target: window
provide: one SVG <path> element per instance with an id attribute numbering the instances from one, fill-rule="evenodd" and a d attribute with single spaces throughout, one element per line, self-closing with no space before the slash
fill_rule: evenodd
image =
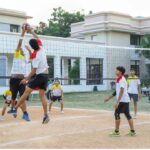
<path id="1" fill-rule="evenodd" d="M 49 78 L 54 78 L 54 58 L 50 58 L 49 56 L 48 60 L 48 64 L 49 68 L 48 67 L 49 71 Z"/>
<path id="2" fill-rule="evenodd" d="M 103 79 L 102 81 L 103 75 L 103 59 L 98 59 L 88 58 L 86 59 L 87 75 L 87 85 L 98 85 L 103 83 Z"/>
<path id="3" fill-rule="evenodd" d="M 141 39 L 140 35 L 132 34 L 130 36 L 130 45 L 132 45 L 139 46 L 140 44 Z"/>
<path id="4" fill-rule="evenodd" d="M 138 60 L 132 60 L 131 63 L 131 68 L 135 69 L 136 73 L 136 75 L 140 76 L 140 61 Z"/>
<path id="5" fill-rule="evenodd" d="M 18 34 L 19 30 L 19 26 L 17 25 L 10 25 L 10 32 L 17 32 Z"/>
<path id="6" fill-rule="evenodd" d="M 91 35 L 91 40 L 94 41 L 96 37 L 96 35 Z"/>
<path id="7" fill-rule="evenodd" d="M 80 83 L 80 62 L 79 58 L 62 58 L 61 61 L 61 75 L 63 79 L 64 77 L 64 80 L 62 80 L 62 84 L 65 85 L 79 85 Z"/>

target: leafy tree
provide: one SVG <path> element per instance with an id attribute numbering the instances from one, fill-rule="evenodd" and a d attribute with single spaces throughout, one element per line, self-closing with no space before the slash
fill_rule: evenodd
<path id="1" fill-rule="evenodd" d="M 144 48 L 150 48 L 150 35 L 148 34 L 146 35 L 144 35 L 141 40 L 141 47 Z M 145 76 L 145 79 L 143 79 L 142 83 L 146 86 L 150 84 L 149 78 L 150 72 L 150 65 L 147 65 L 148 76 Z M 146 50 L 144 50 L 140 52 L 140 56 L 141 55 L 150 60 L 150 51 Z"/>
<path id="2" fill-rule="evenodd" d="M 71 13 L 67 11 L 66 11 L 60 7 L 56 8 L 54 8 L 52 14 L 51 13 L 51 18 L 49 20 L 48 26 L 44 28 L 41 32 L 37 32 L 44 35 L 54 36 L 65 37 L 69 37 L 70 35 L 71 27 L 70 27 L 72 23 L 74 23 L 84 21 L 84 15 L 83 13 L 79 11 L 72 13 Z"/>
<path id="3" fill-rule="evenodd" d="M 74 83 L 76 85 L 80 83 L 80 80 L 74 80 L 75 79 L 79 79 L 80 77 L 80 64 L 79 60 L 76 60 L 74 63 L 74 65 L 71 69 L 69 73 L 69 77 L 73 79 L 73 85 Z"/>
<path id="4" fill-rule="evenodd" d="M 141 40 L 141 47 L 144 48 L 150 48 L 150 35 L 148 34 L 149 35 L 144 35 Z M 150 59 L 150 51 L 149 51 L 145 50 L 147 51 L 142 51 L 142 55 L 143 54 L 145 58 Z"/>

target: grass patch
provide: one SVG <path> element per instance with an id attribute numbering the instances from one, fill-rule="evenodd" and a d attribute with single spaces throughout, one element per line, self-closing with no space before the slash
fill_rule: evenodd
<path id="1" fill-rule="evenodd" d="M 113 93 L 110 91 L 106 91 L 108 92 L 97 92 L 79 93 L 68 93 L 64 95 L 65 103 L 65 107 L 70 108 L 75 108 L 90 109 L 94 109 L 101 110 L 99 109 L 109 110 L 114 110 L 115 98 L 109 102 L 108 103 L 104 103 L 104 98 L 105 98 L 111 94 Z M 141 101 L 139 103 L 139 111 L 148 112 L 150 112 L 150 104 L 147 97 L 143 97 Z M 38 95 L 34 95 L 33 97 L 30 97 L 30 101 L 28 103 L 29 106 L 40 106 L 41 104 Z M 4 106 L 3 105 L 3 99 L 4 98 L 0 97 L 0 107 Z M 55 106 L 59 106 L 59 103 L 56 102 L 54 105 Z M 133 106 L 131 102 L 131 108 L 133 111 Z"/>

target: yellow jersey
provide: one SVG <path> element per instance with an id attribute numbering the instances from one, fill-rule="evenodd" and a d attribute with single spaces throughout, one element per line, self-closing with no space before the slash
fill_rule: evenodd
<path id="1" fill-rule="evenodd" d="M 3 95 L 4 95 L 5 101 L 7 104 L 10 104 L 12 99 L 12 92 L 10 90 L 6 90 Z"/>
<path id="2" fill-rule="evenodd" d="M 52 87 L 52 95 L 55 96 L 61 96 L 62 94 L 62 88 L 60 84 L 59 85 L 55 85 L 55 83 Z"/>

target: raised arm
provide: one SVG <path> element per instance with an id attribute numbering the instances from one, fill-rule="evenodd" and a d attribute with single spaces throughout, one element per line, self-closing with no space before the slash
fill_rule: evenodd
<path id="1" fill-rule="evenodd" d="M 38 35 L 34 32 L 32 28 L 30 30 L 31 35 L 32 34 L 34 38 L 39 39 Z"/>
<path id="2" fill-rule="evenodd" d="M 21 49 L 22 44 L 24 36 L 26 31 L 24 30 L 22 30 L 21 37 L 19 40 L 19 42 L 17 46 L 16 52 L 19 52 Z"/>

